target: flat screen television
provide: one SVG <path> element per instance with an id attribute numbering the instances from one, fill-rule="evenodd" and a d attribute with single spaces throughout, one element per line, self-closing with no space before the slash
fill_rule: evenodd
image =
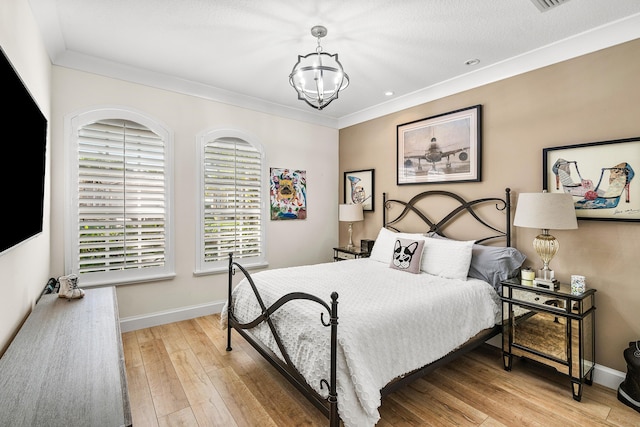
<path id="1" fill-rule="evenodd" d="M 0 164 L 0 188 L 2 192 L 2 221 L 0 225 L 0 254 L 41 233 L 43 228 L 44 190 L 47 137 L 47 120 L 2 49 L 0 47 L 0 98 L 4 107 L 0 115 L 0 124 L 3 135 L 2 160 Z"/>

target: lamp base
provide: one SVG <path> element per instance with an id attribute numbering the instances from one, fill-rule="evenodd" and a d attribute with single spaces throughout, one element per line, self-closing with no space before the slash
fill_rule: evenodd
<path id="1" fill-rule="evenodd" d="M 543 268 L 538 270 L 537 269 L 536 278 L 548 281 L 553 281 L 555 278 L 554 271 L 550 269 L 547 269 Z"/>
<path id="2" fill-rule="evenodd" d="M 555 279 L 553 270 L 544 267 L 541 269 L 537 269 L 536 276 L 533 282 L 533 286 L 545 289 L 559 289 L 559 282 Z"/>
<path id="3" fill-rule="evenodd" d="M 558 289 L 560 285 L 558 281 L 554 279 L 550 280 L 546 280 L 538 278 L 537 278 L 533 280 L 533 286 L 539 288 L 551 290 L 555 290 Z"/>

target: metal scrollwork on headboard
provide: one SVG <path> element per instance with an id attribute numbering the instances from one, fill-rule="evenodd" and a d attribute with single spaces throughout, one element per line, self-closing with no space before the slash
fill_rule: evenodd
<path id="1" fill-rule="evenodd" d="M 511 217 L 510 188 L 506 188 L 504 199 L 495 197 L 483 198 L 468 201 L 456 194 L 448 191 L 436 190 L 426 191 L 413 196 L 408 202 L 394 199 L 387 199 L 387 194 L 383 192 L 383 227 L 396 231 L 400 231 L 396 226 L 400 221 L 406 218 L 409 213 L 413 213 L 427 225 L 426 233 L 436 233 L 445 237 L 444 228 L 455 218 L 464 213 L 471 215 L 478 223 L 498 234 L 477 239 L 475 243 L 482 243 L 493 239 L 504 238 L 507 246 L 511 246 Z M 447 197 L 460 203 L 455 208 L 438 220 L 433 220 L 421 209 L 417 206 L 418 202 L 433 196 Z M 506 223 L 503 231 L 490 224 L 477 213 L 476 208 L 481 205 L 485 205 L 493 202 L 497 211 L 505 211 Z M 401 205 L 403 210 L 392 219 L 387 218 L 390 208 L 395 205 Z"/>

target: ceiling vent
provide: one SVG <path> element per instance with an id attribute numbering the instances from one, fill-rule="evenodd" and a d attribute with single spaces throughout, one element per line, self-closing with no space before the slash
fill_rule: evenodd
<path id="1" fill-rule="evenodd" d="M 560 5 L 569 1 L 570 0 L 531 0 L 532 3 L 542 12 L 544 12 Z"/>

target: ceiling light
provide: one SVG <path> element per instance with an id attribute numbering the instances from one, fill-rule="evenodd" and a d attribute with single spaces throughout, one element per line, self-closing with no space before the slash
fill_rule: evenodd
<path id="1" fill-rule="evenodd" d="M 466 63 L 463 64 L 470 66 L 474 66 L 480 63 L 480 60 L 478 59 L 470 59 L 464 62 Z"/>
<path id="2" fill-rule="evenodd" d="M 327 34 L 327 29 L 323 26 L 314 26 L 311 30 L 311 34 L 317 38 L 318 44 L 316 51 L 303 56 L 298 54 L 298 61 L 294 66 L 289 78 L 290 83 L 298 93 L 298 99 L 302 100 L 312 107 L 321 110 L 331 103 L 334 99 L 338 98 L 339 91 L 344 90 L 349 84 L 349 78 L 338 59 L 338 54 L 333 55 L 323 52 L 319 40 Z"/>
<path id="3" fill-rule="evenodd" d="M 384 94 L 385 96 L 389 97 L 394 95 L 394 92 L 389 90 L 390 91 L 385 91 Z"/>

